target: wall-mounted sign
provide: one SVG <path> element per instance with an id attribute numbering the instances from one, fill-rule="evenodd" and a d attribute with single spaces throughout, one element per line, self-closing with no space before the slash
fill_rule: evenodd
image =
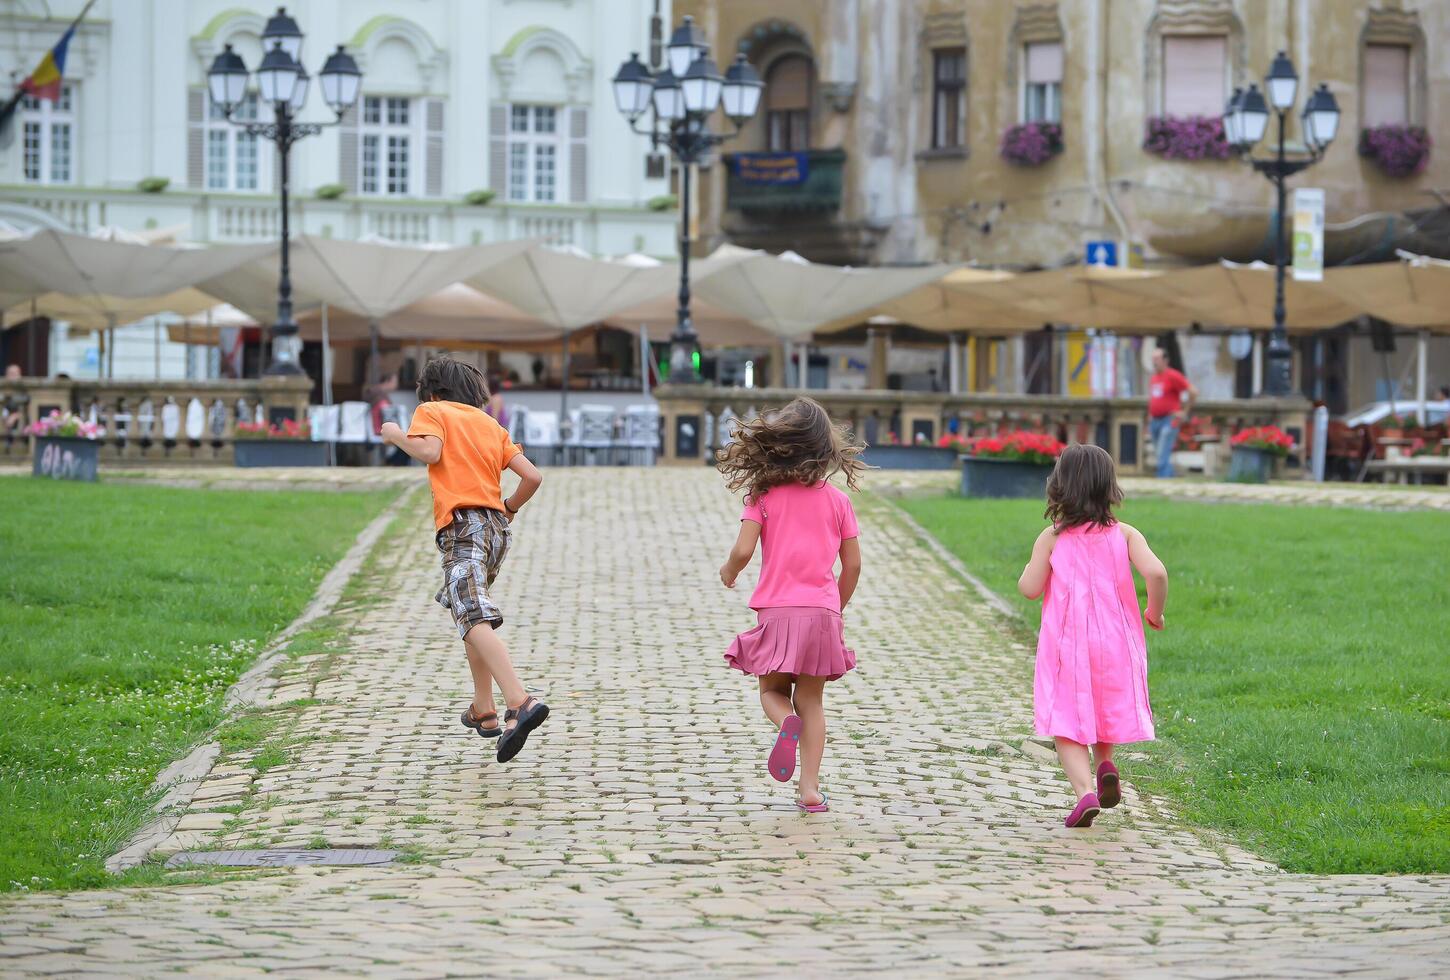
<path id="1" fill-rule="evenodd" d="M 805 153 L 742 153 L 734 156 L 733 160 L 737 178 L 743 182 L 755 184 L 792 185 L 803 183 L 808 175 L 808 159 Z"/>
<path id="2" fill-rule="evenodd" d="M 1295 280 L 1321 281 L 1323 277 L 1324 259 L 1325 191 L 1319 188 L 1295 188 L 1293 198 L 1292 252 L 1292 272 Z"/>

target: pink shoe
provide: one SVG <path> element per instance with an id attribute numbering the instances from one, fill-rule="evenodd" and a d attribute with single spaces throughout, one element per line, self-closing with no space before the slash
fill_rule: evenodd
<path id="1" fill-rule="evenodd" d="M 791 714 L 782 723 L 778 736 L 768 760 L 769 774 L 778 781 L 787 782 L 795 772 L 799 739 L 802 728 L 802 721 L 797 715 Z"/>
<path id="2" fill-rule="evenodd" d="M 1121 800 L 1120 776 L 1116 767 L 1110 759 L 1100 764 L 1097 771 L 1097 793 L 1102 808 L 1112 808 L 1117 806 Z"/>
<path id="3" fill-rule="evenodd" d="M 823 813 L 829 811 L 828 799 L 826 793 L 820 792 L 821 801 L 817 804 L 808 804 L 800 799 L 795 800 L 795 805 L 798 810 L 807 813 Z"/>
<path id="4" fill-rule="evenodd" d="M 1090 792 L 1081 798 L 1075 808 L 1065 821 L 1065 826 L 1069 828 L 1090 827 L 1094 819 L 1100 812 L 1100 802 L 1096 793 Z"/>

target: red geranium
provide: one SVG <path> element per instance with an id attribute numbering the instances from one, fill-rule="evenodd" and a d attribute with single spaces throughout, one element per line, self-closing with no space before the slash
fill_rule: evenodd
<path id="1" fill-rule="evenodd" d="M 277 439 L 306 440 L 310 439 L 310 425 L 304 421 L 300 422 L 292 419 L 283 419 L 280 424 L 260 422 L 237 422 L 235 429 L 235 438 L 259 440 L 264 439 Z"/>
<path id="2" fill-rule="evenodd" d="M 953 436 L 945 436 L 938 442 L 940 446 L 957 448 L 965 455 L 986 458 L 1010 460 L 1045 465 L 1051 465 L 1066 446 L 1050 434 L 1019 431 L 1003 436 L 987 436 L 965 439 Z"/>
<path id="3" fill-rule="evenodd" d="M 1243 429 L 1230 438 L 1230 446 L 1260 450 L 1284 457 L 1294 448 L 1294 441 L 1292 437 L 1273 424 Z"/>

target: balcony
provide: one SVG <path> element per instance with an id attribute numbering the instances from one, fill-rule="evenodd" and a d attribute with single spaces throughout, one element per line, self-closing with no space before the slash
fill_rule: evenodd
<path id="1" fill-rule="evenodd" d="M 841 204 L 846 152 L 841 149 L 817 149 L 795 154 L 728 154 L 723 157 L 728 171 L 727 208 L 747 214 L 816 213 L 838 211 Z"/>
<path id="2" fill-rule="evenodd" d="M 674 214 L 625 205 L 496 203 L 472 207 L 456 200 L 355 197 L 325 200 L 300 194 L 292 199 L 292 231 L 348 239 L 372 236 L 409 244 L 441 243 L 463 245 L 528 238 L 602 254 L 671 254 L 674 246 Z M 74 232 L 85 234 L 107 224 L 127 229 L 180 228 L 179 237 L 204 242 L 227 243 L 274 241 L 280 233 L 280 210 L 271 194 L 208 193 L 184 188 L 155 194 L 111 188 L 0 186 L 0 198 L 21 210 L 15 217 L 46 218 Z"/>

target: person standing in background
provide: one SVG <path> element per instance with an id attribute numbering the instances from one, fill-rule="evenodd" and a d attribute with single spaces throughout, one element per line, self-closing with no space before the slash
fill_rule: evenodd
<path id="1" fill-rule="evenodd" d="M 1153 370 L 1149 390 L 1149 435 L 1155 450 L 1156 462 L 1156 477 L 1170 479 L 1173 475 L 1171 455 L 1176 444 L 1179 428 L 1190 413 L 1199 391 L 1181 372 L 1170 366 L 1166 351 L 1158 346 L 1152 356 Z"/>
<path id="2" fill-rule="evenodd" d="M 502 391 L 502 383 L 500 377 L 494 376 L 488 379 L 487 384 L 491 394 L 484 411 L 498 423 L 505 431 L 509 431 L 509 413 L 506 407 Z"/>

